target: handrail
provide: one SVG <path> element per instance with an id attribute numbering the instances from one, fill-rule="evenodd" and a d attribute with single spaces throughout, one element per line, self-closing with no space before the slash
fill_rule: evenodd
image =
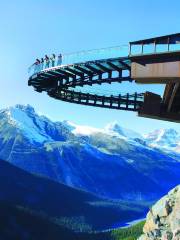
<path id="1" fill-rule="evenodd" d="M 54 67 L 66 65 L 79 63 L 89 61 L 102 60 L 100 59 L 116 58 L 121 57 L 128 56 L 128 45 L 122 45 L 120 46 L 110 47 L 106 48 L 96 49 L 71 53 L 59 55 L 56 55 L 55 58 L 49 57 L 49 61 L 45 61 L 38 64 L 35 63 L 29 67 L 28 72 L 30 77 L 31 76 L 43 70 L 48 69 Z"/>

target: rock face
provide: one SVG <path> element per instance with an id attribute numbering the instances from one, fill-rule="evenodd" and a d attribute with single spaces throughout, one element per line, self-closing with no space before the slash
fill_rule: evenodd
<path id="1" fill-rule="evenodd" d="M 147 216 L 143 231 L 145 233 L 137 240 L 180 240 L 180 185 L 177 186 L 177 187 L 172 190 L 164 197 L 157 202 L 151 209 L 148 213 Z"/>

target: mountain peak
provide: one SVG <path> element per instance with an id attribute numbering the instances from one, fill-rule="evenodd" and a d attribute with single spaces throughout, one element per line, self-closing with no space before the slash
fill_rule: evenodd
<path id="1" fill-rule="evenodd" d="M 163 139 L 167 138 L 171 138 L 171 139 L 175 137 L 175 138 L 179 136 L 177 135 L 179 135 L 177 131 L 171 128 L 167 129 L 161 128 L 162 129 L 157 129 L 152 132 L 149 133 L 144 135 L 145 139 L 153 140 L 154 141 L 158 142 L 162 140 Z"/>
<path id="2" fill-rule="evenodd" d="M 12 124 L 20 127 L 22 124 L 26 123 L 28 126 L 29 119 L 27 118 L 31 117 L 29 115 L 33 116 L 37 115 L 33 107 L 29 105 L 22 105 L 18 104 L 14 106 L 8 108 L 3 111 L 6 115 L 8 119 L 8 122 Z"/>
<path id="3" fill-rule="evenodd" d="M 26 138 L 26 140 L 30 141 L 32 143 L 44 144 L 46 142 L 59 141 L 63 141 L 65 140 L 67 136 L 71 135 L 71 130 L 67 123 L 63 122 L 54 122 L 42 115 L 39 115 L 34 109 L 31 105 L 24 105 L 18 104 L 14 106 L 4 109 L 0 111 L 0 119 L 2 119 L 4 132 L 7 129 L 12 129 L 16 130 L 17 133 Z"/>
<path id="4" fill-rule="evenodd" d="M 106 131 L 111 133 L 115 133 L 124 137 L 126 137 L 126 136 L 123 130 L 125 130 L 117 123 L 119 122 L 116 121 L 112 122 L 106 125 L 105 128 Z"/>
<path id="5" fill-rule="evenodd" d="M 132 130 L 124 128 L 119 125 L 117 121 L 115 121 L 106 125 L 105 130 L 106 132 L 112 134 L 110 135 L 115 135 L 120 137 L 122 138 L 133 139 L 138 138 L 142 138 L 142 136 L 138 133 Z"/>
<path id="6" fill-rule="evenodd" d="M 98 133 L 102 133 L 105 131 L 102 129 L 100 129 L 89 126 L 83 125 L 78 125 L 68 121 L 65 122 L 68 124 L 69 128 L 73 134 L 78 135 L 84 136 L 88 136 Z"/>
<path id="7" fill-rule="evenodd" d="M 4 113 L 7 117 L 9 123 L 16 125 L 16 124 L 21 123 L 21 121 L 20 114 L 22 118 L 22 114 L 29 115 L 27 114 L 36 115 L 36 113 L 33 107 L 30 105 L 29 104 L 27 105 L 16 104 L 15 106 L 11 106 L 7 108 L 0 111 L 0 113 Z"/>
<path id="8" fill-rule="evenodd" d="M 179 133 L 175 130 L 171 128 L 167 129 L 163 129 L 163 128 L 154 131 L 148 134 L 145 134 L 144 137 L 149 146 L 158 148 L 162 148 L 167 150 L 171 150 L 176 148 L 179 146 L 180 142 L 180 137 Z"/>
<path id="9" fill-rule="evenodd" d="M 35 109 L 30 105 L 29 104 L 25 105 L 17 104 L 12 108 L 17 108 L 17 109 L 28 112 L 34 114 L 35 113 Z"/>
<path id="10" fill-rule="evenodd" d="M 29 105 L 23 105 L 17 104 L 17 105 L 5 109 L 0 112 L 1 114 L 0 118 L 1 117 L 2 119 L 6 119 L 6 123 L 15 128 L 19 131 L 17 132 L 22 132 L 24 137 L 28 138 L 31 142 L 36 142 L 41 143 L 51 139 L 46 133 L 44 129 L 45 122 L 40 118 L 42 117 L 37 115 L 33 107 Z"/>

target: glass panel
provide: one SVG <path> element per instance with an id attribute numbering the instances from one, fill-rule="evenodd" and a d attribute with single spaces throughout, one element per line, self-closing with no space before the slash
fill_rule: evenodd
<path id="1" fill-rule="evenodd" d="M 132 45 L 131 48 L 131 55 L 138 55 L 142 54 L 142 45 Z"/>
<path id="2" fill-rule="evenodd" d="M 155 49 L 155 44 L 145 44 L 143 48 L 143 54 L 147 54 L 154 53 Z"/>
<path id="3" fill-rule="evenodd" d="M 156 53 L 158 53 L 167 52 L 168 50 L 168 44 L 157 44 L 156 47 Z"/>
<path id="4" fill-rule="evenodd" d="M 94 69 L 99 70 L 101 71 L 101 67 L 100 69 L 96 64 L 91 64 L 91 65 Z"/>
<path id="5" fill-rule="evenodd" d="M 168 47 L 168 39 L 166 39 L 160 42 L 161 43 L 156 42 L 156 47 L 154 43 L 150 44 L 144 44 L 143 47 L 143 53 L 142 50 L 142 46 L 141 44 L 135 45 L 131 45 L 131 55 L 135 56 L 136 55 L 141 55 L 157 53 L 165 53 L 169 51 L 180 51 L 180 44 L 177 40 L 177 42 L 173 44 L 169 44 L 169 50 Z"/>
<path id="6" fill-rule="evenodd" d="M 180 51 L 180 43 L 176 43 L 178 44 L 170 44 L 169 49 L 169 51 Z"/>
<path id="7" fill-rule="evenodd" d="M 104 61 L 103 66 L 104 66 L 109 69 L 112 70 L 113 70 L 113 68 L 105 62 Z M 115 65 L 115 64 L 114 63 L 114 65 Z"/>
<path id="8" fill-rule="evenodd" d="M 128 47 L 129 46 L 125 45 L 124 46 L 120 46 L 107 48 L 93 50 L 85 51 L 70 54 L 58 55 L 54 57 L 56 58 L 51 57 L 50 56 L 48 61 L 44 60 L 45 61 L 39 64 L 34 64 L 30 67 L 28 72 L 30 76 L 41 71 L 47 68 L 57 67 L 58 66 L 62 65 L 67 65 L 84 62 L 91 61 L 107 59 L 113 58 L 117 58 L 121 57 L 128 56 Z"/>

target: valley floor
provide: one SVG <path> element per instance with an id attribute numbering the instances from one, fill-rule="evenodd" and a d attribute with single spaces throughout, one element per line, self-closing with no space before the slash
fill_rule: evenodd
<path id="1" fill-rule="evenodd" d="M 7 240 L 12 240 L 16 239 L 20 240 L 29 239 L 37 240 L 41 239 L 46 240 L 86 240 L 136 240 L 142 233 L 142 229 L 145 222 L 141 222 L 137 224 L 127 228 L 108 231 L 100 232 L 82 233 L 78 233 L 74 232 L 66 227 L 60 226 L 52 221 L 46 217 L 42 215 L 37 214 L 21 207 L 16 207 L 6 203 L 2 202 L 0 204 L 0 239 Z"/>

